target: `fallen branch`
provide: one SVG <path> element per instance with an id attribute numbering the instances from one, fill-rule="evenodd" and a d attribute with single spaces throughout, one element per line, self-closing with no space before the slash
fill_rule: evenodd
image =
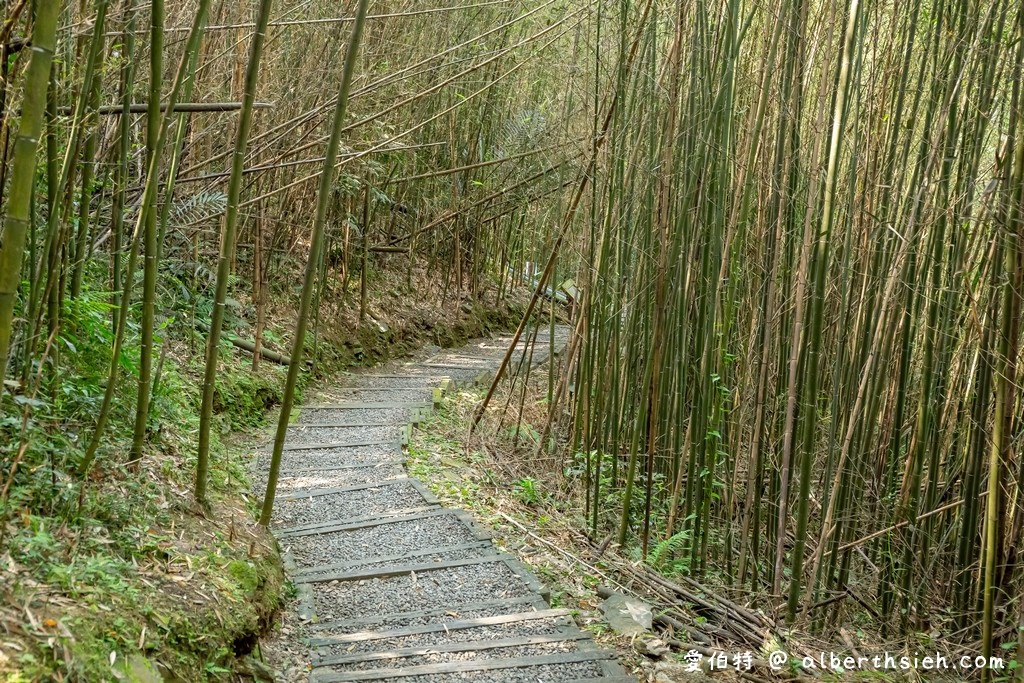
<path id="1" fill-rule="evenodd" d="M 273 362 L 286 366 L 291 364 L 291 358 L 286 355 L 266 348 L 265 346 L 261 345 L 259 351 L 261 356 Z M 239 338 L 232 335 L 226 335 L 227 340 L 236 347 L 247 351 L 254 354 L 257 348 L 254 342 Z"/>
<path id="2" fill-rule="evenodd" d="M 240 110 L 242 106 L 242 102 L 213 102 L 209 103 L 175 103 L 173 113 L 209 113 L 224 112 Z M 104 105 L 93 111 L 100 115 L 114 115 L 123 114 L 124 108 L 120 105 Z M 129 105 L 130 114 L 146 113 L 149 108 L 148 103 L 137 103 Z M 254 102 L 252 108 L 257 109 L 273 108 L 274 104 L 263 102 Z M 73 107 L 57 107 L 57 113 L 61 115 L 69 115 L 73 113 Z M 167 103 L 161 103 L 160 111 L 165 112 L 167 108 Z"/>
<path id="3" fill-rule="evenodd" d="M 261 344 L 259 352 L 262 357 L 273 362 L 286 366 L 291 364 L 291 358 L 285 354 L 274 351 L 267 348 Z M 231 334 L 225 334 L 224 338 L 236 347 L 252 353 L 256 353 L 256 346 L 255 342 L 239 338 Z M 195 327 L 205 333 L 209 333 L 209 328 L 208 324 L 200 320 L 195 320 Z"/>

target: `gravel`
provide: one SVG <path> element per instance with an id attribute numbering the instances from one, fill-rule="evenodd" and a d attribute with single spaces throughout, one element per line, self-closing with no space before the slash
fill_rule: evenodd
<path id="1" fill-rule="evenodd" d="M 418 573 L 415 577 L 407 575 L 354 582 L 342 582 L 334 584 L 313 584 L 313 591 L 316 614 L 321 621 L 347 619 L 373 613 L 392 613 L 449 607 L 463 603 L 527 595 L 530 591 L 526 583 L 502 562 L 497 562 Z"/>
<path id="2" fill-rule="evenodd" d="M 362 402 L 407 402 L 432 403 L 433 389 L 439 383 L 417 387 L 388 388 L 384 390 L 378 387 L 352 387 L 351 390 L 339 393 L 331 399 L 331 403 Z"/>
<path id="3" fill-rule="evenodd" d="M 319 638 L 366 631 L 384 631 L 393 629 L 443 623 L 460 620 L 547 609 L 548 605 L 536 594 L 506 600 L 497 605 L 488 605 L 459 600 L 455 603 L 441 608 L 424 611 L 411 610 L 400 613 L 388 614 L 381 613 L 364 615 L 350 620 L 340 621 L 322 621 L 311 627 Z"/>
<path id="4" fill-rule="evenodd" d="M 314 572 L 314 568 L 308 568 L 303 576 L 303 580 L 315 579 L 319 576 L 334 575 L 341 573 L 372 573 L 378 571 L 387 570 L 393 572 L 398 565 L 407 566 L 417 566 L 438 565 L 453 561 L 466 560 L 498 556 L 493 547 L 480 545 L 476 547 L 453 550 L 449 549 L 439 549 L 443 552 L 415 556 L 399 560 L 368 561 L 348 566 L 338 566 L 337 568 Z M 320 581 L 321 584 L 329 581 Z"/>
<path id="5" fill-rule="evenodd" d="M 341 488 L 373 483 L 383 483 L 407 477 L 406 469 L 400 464 L 381 465 L 346 469 L 322 470 L 299 473 L 280 473 L 278 482 L 277 491 L 292 493 L 302 490 L 313 490 L 329 488 Z M 258 488 L 264 488 L 267 477 L 263 476 L 254 480 L 254 485 L 258 483 Z"/>
<path id="6" fill-rule="evenodd" d="M 390 388 L 402 390 L 409 389 L 431 388 L 439 385 L 446 375 L 439 372 L 415 375 L 411 374 L 405 377 L 385 377 L 369 375 L 352 375 L 349 379 L 348 384 L 339 391 L 332 392 L 333 396 L 345 395 L 343 390 L 367 387 L 382 388 Z"/>
<path id="7" fill-rule="evenodd" d="M 283 451 L 281 464 L 282 472 L 298 470 L 324 469 L 341 466 L 357 465 L 368 466 L 403 458 L 400 448 L 396 445 L 379 445 L 355 447 L 340 447 L 320 449 L 302 449 Z M 265 479 L 271 460 L 271 453 L 260 452 L 254 462 L 253 469 L 258 474 L 253 477 Z"/>
<path id="8" fill-rule="evenodd" d="M 394 678 L 394 677 L 377 679 L 377 683 L 463 683 L 467 681 L 478 681 L 482 683 L 552 683 L 569 680 L 601 677 L 603 670 L 598 662 L 579 662 L 575 663 L 554 664 L 498 670 L 457 673 L 436 674 Z"/>
<path id="9" fill-rule="evenodd" d="M 395 638 L 362 641 L 351 643 L 339 643 L 319 646 L 317 651 L 320 656 L 324 657 L 373 652 L 412 647 L 424 647 L 438 645 L 479 641 L 489 641 L 523 636 L 544 635 L 557 633 L 566 629 L 566 619 L 558 617 L 549 618 L 511 623 L 445 631 Z"/>
<path id="10" fill-rule="evenodd" d="M 379 441 L 398 442 L 401 436 L 401 426 L 359 427 L 309 427 L 297 426 L 289 429 L 285 445 L 295 446 L 307 443 L 366 443 Z"/>
<path id="11" fill-rule="evenodd" d="M 473 533 L 454 514 L 397 522 L 358 529 L 317 535 L 296 537 L 287 541 L 299 566 L 316 566 L 398 555 L 425 549 L 463 544 L 477 540 Z M 418 558 L 410 563 L 421 563 Z"/>
<path id="12" fill-rule="evenodd" d="M 338 409 L 321 408 L 303 409 L 299 417 L 299 423 L 347 422 L 352 423 L 390 423 L 398 425 L 403 425 L 411 421 L 413 409 L 409 408 Z"/>
<path id="13" fill-rule="evenodd" d="M 419 656 L 331 665 L 322 668 L 326 670 L 340 673 L 344 672 L 393 669 L 453 662 L 466 662 L 484 660 L 497 660 L 525 656 L 547 656 L 561 653 L 578 651 L 578 641 L 560 641 L 558 642 L 495 648 L 482 651 L 454 652 L 433 653 Z"/>
<path id="14" fill-rule="evenodd" d="M 382 514 L 395 510 L 407 509 L 424 506 L 426 502 L 420 492 L 408 482 L 401 481 L 371 488 L 292 499 L 278 499 L 275 518 L 278 526 L 296 526 L 321 522 L 369 517 Z"/>

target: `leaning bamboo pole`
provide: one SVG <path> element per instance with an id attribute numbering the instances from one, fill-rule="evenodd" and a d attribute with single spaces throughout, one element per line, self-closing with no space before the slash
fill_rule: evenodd
<path id="1" fill-rule="evenodd" d="M 317 195 L 316 213 L 312 227 L 312 238 L 309 257 L 306 266 L 291 356 L 292 362 L 289 366 L 264 499 L 259 522 L 264 527 L 269 526 L 273 510 L 277 481 L 303 352 L 310 303 L 318 270 L 333 182 L 335 162 L 340 146 L 349 94 L 369 0 L 360 0 L 346 51 L 342 78 Z"/>

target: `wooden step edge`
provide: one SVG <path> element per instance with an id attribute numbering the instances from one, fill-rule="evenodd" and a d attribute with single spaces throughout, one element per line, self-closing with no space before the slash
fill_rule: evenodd
<path id="1" fill-rule="evenodd" d="M 356 456 L 360 455 L 359 450 L 371 447 L 381 447 L 385 452 L 370 454 L 374 457 L 383 457 L 389 455 L 397 456 L 402 445 L 400 437 L 382 443 L 358 444 L 337 443 L 318 446 L 318 444 L 312 443 L 308 445 L 304 444 L 286 444 L 283 450 L 284 455 L 290 457 L 302 457 L 295 455 L 301 451 L 310 450 L 314 451 L 321 450 L 333 450 L 346 451 Z M 267 459 L 269 464 L 269 456 L 273 455 L 270 447 L 254 451 L 256 455 Z M 337 459 L 342 461 L 351 456 L 347 454 L 337 454 Z"/>
<path id="2" fill-rule="evenodd" d="M 379 402 L 350 402 L 331 404 L 323 404 L 309 405 L 304 407 L 305 410 L 377 410 L 400 409 L 411 409 L 425 407 L 430 404 L 422 401 L 393 401 L 391 402 L 381 401 Z"/>
<path id="3" fill-rule="evenodd" d="M 495 554 L 474 558 L 469 558 L 438 563 L 417 563 L 393 566 L 361 571 L 348 571 L 328 572 L 311 576 L 306 573 L 292 578 L 295 583 L 307 583 L 348 582 L 398 577 L 414 573 L 419 574 L 491 563 L 505 563 L 507 558 L 495 550 Z"/>
<path id="4" fill-rule="evenodd" d="M 576 632 L 530 635 L 488 640 L 467 641 L 448 644 L 438 644 L 414 647 L 407 647 L 384 651 L 324 657 L 313 663 L 313 669 L 331 666 L 337 666 L 424 656 L 434 654 L 451 654 L 471 652 L 484 652 L 488 650 L 554 643 L 565 643 L 586 640 L 592 636 L 581 631 Z"/>
<path id="5" fill-rule="evenodd" d="M 547 608 L 481 617 L 454 620 L 442 622 L 374 631 L 363 631 L 308 639 L 309 646 L 331 645 L 414 636 L 434 633 L 524 622 L 571 616 L 570 610 L 561 608 Z M 494 601 L 498 607 L 506 601 L 498 600 Z M 508 600 L 509 605 L 521 604 Z M 392 616 L 399 617 L 404 615 L 399 614 Z"/>
<path id="6" fill-rule="evenodd" d="M 416 374 L 415 368 L 410 368 L 410 372 L 394 374 L 374 374 L 354 373 L 346 377 L 351 378 L 388 379 L 421 379 L 438 380 L 447 379 L 447 376 L 440 374 Z"/>
<path id="7" fill-rule="evenodd" d="M 280 474 L 278 484 L 278 495 L 297 494 L 314 490 L 311 483 L 302 481 L 304 477 L 308 477 L 311 473 L 301 473 L 296 475 Z M 371 482 L 378 486 L 403 481 L 408 478 L 403 469 L 403 473 L 393 474 L 377 474 L 380 476 L 368 477 L 362 477 L 362 482 Z M 317 478 L 324 479 L 316 484 L 321 486 L 327 483 L 342 483 L 349 478 L 342 470 L 341 473 L 333 473 L 328 472 Z M 297 500 L 303 498 L 310 497 L 303 494 L 291 500 Z"/>
<path id="8" fill-rule="evenodd" d="M 350 470 L 367 469 L 389 466 L 400 465 L 404 465 L 407 461 L 403 458 L 394 458 L 387 460 L 383 460 L 379 462 L 370 464 L 365 464 L 359 463 L 355 464 L 315 467 L 282 469 L 278 471 L 281 476 L 306 473 L 319 472 L 329 472 Z"/>
<path id="9" fill-rule="evenodd" d="M 364 491 L 369 489 L 382 488 L 396 485 L 396 483 L 406 484 L 407 482 L 418 493 L 422 494 L 422 485 L 414 479 L 407 477 L 400 478 L 381 483 L 367 483 L 344 487 L 335 487 L 316 489 L 310 489 L 300 493 L 290 493 L 284 496 L 277 497 L 283 501 L 289 501 L 307 498 L 313 498 L 331 495 Z"/>
<path id="10" fill-rule="evenodd" d="M 400 428 L 402 424 L 397 424 L 393 421 L 370 424 L 362 423 L 340 423 L 334 422 L 312 423 L 299 423 L 289 424 L 288 428 L 289 432 L 295 432 L 300 433 L 308 429 L 332 429 L 377 428 Z"/>
<path id="11" fill-rule="evenodd" d="M 436 505 L 426 505 L 389 511 L 383 515 L 377 515 L 344 519 L 337 519 L 283 528 L 274 530 L 274 534 L 280 538 L 287 538 L 363 528 L 409 519 L 416 519 L 420 515 L 425 516 L 447 512 L 449 511 Z"/>
<path id="12" fill-rule="evenodd" d="M 334 388 L 331 392 L 348 393 L 354 393 L 362 391 L 396 392 L 407 391 L 429 391 L 435 383 L 431 382 L 417 386 L 407 387 L 390 387 L 370 386 L 366 387 L 360 386 L 347 386 Z"/>
<path id="13" fill-rule="evenodd" d="M 294 582 L 319 582 L 314 577 L 319 574 L 327 572 L 334 572 L 356 568 L 361 566 L 391 562 L 398 562 L 414 558 L 469 550 L 495 548 L 490 541 L 477 540 L 472 542 L 448 546 L 442 546 L 434 548 L 427 548 L 404 554 L 366 558 L 359 560 L 329 565 L 297 568 L 292 577 Z"/>
<path id="14" fill-rule="evenodd" d="M 398 447 L 402 445 L 401 438 L 397 439 L 369 439 L 358 441 L 332 442 L 294 443 L 286 443 L 283 447 L 283 451 L 287 452 L 291 451 L 310 450 L 323 450 L 366 447 L 373 446 L 387 446 Z M 263 453 L 273 453 L 272 447 L 260 450 Z"/>
<path id="15" fill-rule="evenodd" d="M 312 624 L 308 627 L 313 631 L 319 632 L 342 631 L 354 628 L 395 621 L 451 616 L 457 616 L 461 612 L 501 608 L 517 609 L 521 612 L 542 611 L 551 607 L 537 595 L 530 594 L 523 596 L 466 603 L 446 607 L 369 616 Z"/>
<path id="16" fill-rule="evenodd" d="M 288 429 L 298 429 L 311 427 L 314 428 L 356 428 L 379 427 L 393 427 L 397 426 L 394 421 L 388 421 L 384 422 L 324 422 L 308 423 L 300 422 L 289 424 Z"/>
<path id="17" fill-rule="evenodd" d="M 592 662 L 610 657 L 609 653 L 594 651 L 592 652 L 572 652 L 538 656 L 528 656 L 498 659 L 490 659 L 471 661 L 458 661 L 393 669 L 380 669 L 341 673 L 314 670 L 310 677 L 310 683 L 349 683 L 416 676 L 427 676 L 437 674 L 489 671 L 523 668 L 553 664 L 566 664 Z"/>

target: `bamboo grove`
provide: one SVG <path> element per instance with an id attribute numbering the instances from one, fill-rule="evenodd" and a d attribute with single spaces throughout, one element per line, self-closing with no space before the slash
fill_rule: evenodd
<path id="1" fill-rule="evenodd" d="M 195 499 L 204 504 L 216 444 L 214 411 L 220 360 L 231 344 L 252 351 L 254 371 L 265 357 L 289 365 L 285 403 L 290 406 L 311 335 L 313 364 L 320 323 L 355 307 L 366 321 L 368 280 L 385 271 L 401 274 L 409 289 L 424 278 L 436 284 L 435 299 L 480 301 L 488 287 L 500 299 L 508 293 L 508 278 L 491 288 L 495 272 L 523 273 L 546 245 L 534 222 L 558 193 L 579 146 L 569 112 L 586 110 L 587 100 L 566 95 L 553 78 L 545 78 L 542 56 L 556 51 L 583 73 L 589 64 L 571 48 L 592 21 L 591 8 L 499 0 L 458 4 L 438 2 L 258 3 L 99 0 L 77 3 L 22 0 L 5 4 L 3 28 L 3 186 L 4 228 L 0 245 L 0 368 L 22 431 L 4 468 L 3 495 L 42 468 L 52 481 L 79 480 L 79 490 L 65 501 L 66 510 L 81 509 L 90 481 L 102 481 L 120 467 L 138 473 L 160 427 L 173 344 L 205 345 L 195 464 Z M 80 449 L 40 461 L 26 427 L 42 416 L 57 417 Z M 289 355 L 269 349 L 263 335 L 275 298 L 298 315 Z M 240 340 L 234 330 L 254 324 L 255 341 Z M 117 438 L 125 428 L 133 435 L 126 454 Z M 264 523 L 274 498 L 270 483 Z M 289 284 L 304 270 L 301 289 Z"/>
<path id="2" fill-rule="evenodd" d="M 17 0 L 6 4 L 0 44 L 4 229 L 0 246 L 0 357 L 5 387 L 24 420 L 44 405 L 81 429 L 81 452 L 44 466 L 54 481 L 76 481 L 63 504 L 80 506 L 87 483 L 143 462 L 160 419 L 162 375 L 172 337 L 204 344 L 194 497 L 204 503 L 216 439 L 211 436 L 219 363 L 232 343 L 288 364 L 286 408 L 322 322 L 354 309 L 365 324 L 370 273 L 386 269 L 432 288 L 410 295 L 480 302 L 528 281 L 538 291 L 516 336 L 538 329 L 544 287 L 571 277 L 579 293 L 570 313 L 574 331 L 559 376 L 548 379 L 550 419 L 540 443 L 559 452 L 578 481 L 586 526 L 596 539 L 609 536 L 655 566 L 722 580 L 763 608 L 827 631 L 865 612 L 887 632 L 909 633 L 934 625 L 987 648 L 1015 633 L 1021 603 L 1024 466 L 1019 378 L 1024 209 L 1024 9 L 1009 0 L 929 0 L 913 3 L 720 0 L 536 0 L 293 2 Z M 91 370 L 103 388 L 87 400 L 71 391 L 84 321 L 99 315 L 103 368 Z M 275 300 L 289 302 L 296 318 L 289 356 L 269 350 L 262 333 Z M 30 477 L 32 448 L 25 442 L 1 477 Z M 248 347 L 233 332 L 245 318 L 256 332 Z M 125 450 L 109 445 L 116 426 L 133 435 Z M 269 520 L 273 482 L 261 518 Z"/>
<path id="3" fill-rule="evenodd" d="M 580 295 L 567 365 L 572 374 L 555 413 L 584 482 L 587 524 L 597 540 L 606 534 L 660 567 L 723 579 L 762 607 L 826 630 L 862 612 L 890 633 L 920 630 L 931 624 L 966 641 L 1015 638 L 1022 583 L 1020 548 L 1024 526 L 1024 464 L 1019 383 L 1024 157 L 1021 98 L 1024 15 L 1018 2 L 941 0 L 918 3 L 679 2 L 614 4 L 597 18 L 599 29 L 617 40 L 598 44 L 609 130 L 594 119 L 596 167 L 571 248 L 556 258 L 566 267 L 577 261 Z"/>

